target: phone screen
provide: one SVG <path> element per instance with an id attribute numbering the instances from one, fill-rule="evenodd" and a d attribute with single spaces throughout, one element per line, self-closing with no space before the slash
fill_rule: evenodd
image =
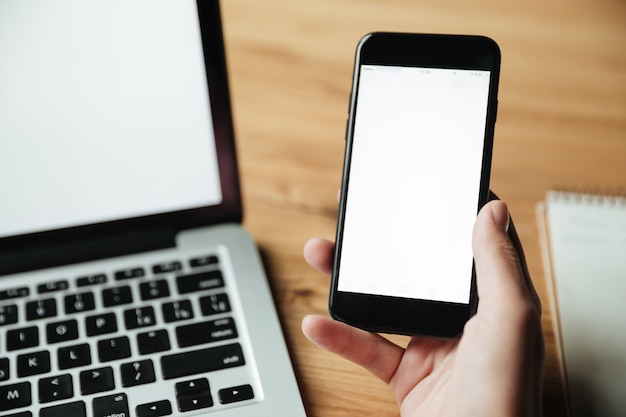
<path id="1" fill-rule="evenodd" d="M 358 86 L 345 209 L 342 244 L 337 286 L 338 291 L 345 292 L 468 304 L 470 299 L 473 259 L 471 242 L 478 207 L 491 71 L 379 65 L 360 65 Z"/>

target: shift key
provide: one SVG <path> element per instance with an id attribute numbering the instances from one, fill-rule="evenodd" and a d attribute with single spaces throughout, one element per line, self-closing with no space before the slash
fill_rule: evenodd
<path id="1" fill-rule="evenodd" d="M 235 367 L 244 365 L 245 361 L 240 344 L 236 343 L 227 345 L 186 352 L 161 357 L 161 366 L 164 379 L 170 379 Z"/>

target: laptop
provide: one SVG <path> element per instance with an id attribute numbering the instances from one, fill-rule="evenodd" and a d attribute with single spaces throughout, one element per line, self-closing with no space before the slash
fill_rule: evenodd
<path id="1" fill-rule="evenodd" d="M 294 417 L 305 415 L 285 342 L 257 247 L 241 225 L 242 211 L 219 9 L 217 0 L 3 0 L 0 4 L 0 292 L 0 416 L 25 417 L 283 416 Z"/>

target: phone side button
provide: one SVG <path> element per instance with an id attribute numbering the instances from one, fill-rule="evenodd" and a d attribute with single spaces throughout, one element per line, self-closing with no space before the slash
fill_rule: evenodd
<path id="1" fill-rule="evenodd" d="M 494 115 L 494 123 L 497 122 L 497 118 L 499 105 L 499 100 L 496 100 L 496 103 Z"/>

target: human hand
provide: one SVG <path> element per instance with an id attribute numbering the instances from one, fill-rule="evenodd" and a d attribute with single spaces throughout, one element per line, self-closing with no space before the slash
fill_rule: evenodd
<path id="1" fill-rule="evenodd" d="M 318 346 L 362 366 L 389 385 L 400 407 L 402 416 L 482 416 L 541 416 L 541 386 L 544 349 L 540 320 L 540 305 L 527 272 L 523 252 L 508 213 L 507 205 L 500 201 L 490 201 L 480 212 L 474 225 L 473 243 L 479 301 L 476 314 L 467 322 L 460 340 L 447 340 L 413 336 L 405 349 L 379 335 L 366 332 L 328 318 L 310 315 L 303 319 L 302 328 L 305 335 Z M 309 264 L 327 275 L 331 274 L 334 243 L 314 237 L 305 244 L 304 255 Z"/>

